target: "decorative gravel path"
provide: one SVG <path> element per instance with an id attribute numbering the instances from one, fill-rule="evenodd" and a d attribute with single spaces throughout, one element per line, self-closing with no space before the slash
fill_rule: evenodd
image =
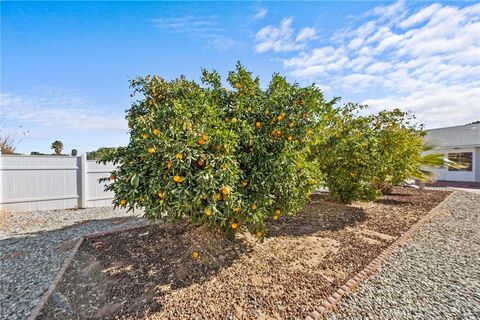
<path id="1" fill-rule="evenodd" d="M 412 239 L 392 254 L 380 267 L 377 272 L 341 301 L 334 312 L 329 314 L 327 318 L 331 320 L 348 319 L 480 319 L 480 194 L 461 192 L 456 192 L 438 208 L 438 212 L 433 218 L 414 233 Z"/>
<path id="2" fill-rule="evenodd" d="M 141 216 L 143 212 L 128 213 L 123 210 L 114 210 L 110 207 L 73 210 L 62 210 L 22 213 L 0 213 L 0 320 L 11 320 L 26 319 L 42 294 L 46 290 L 72 248 L 74 240 L 80 236 L 85 234 L 145 224 L 146 222 Z"/>

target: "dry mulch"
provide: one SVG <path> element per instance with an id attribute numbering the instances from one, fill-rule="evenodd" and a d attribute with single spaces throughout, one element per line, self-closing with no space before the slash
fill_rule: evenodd
<path id="1" fill-rule="evenodd" d="M 328 200 L 324 194 L 314 194 L 310 203 L 300 214 L 271 224 L 268 236 L 262 244 L 248 234 L 238 234 L 236 240 L 229 240 L 210 227 L 187 224 L 156 224 L 131 231 L 88 240 L 83 244 L 61 283 L 41 314 L 40 319 L 261 319 L 302 319 L 317 307 L 320 302 L 362 269 L 384 249 L 447 196 L 450 192 L 404 188 L 395 188 L 394 193 L 371 203 L 357 203 L 348 206 Z M 200 251 L 200 259 L 194 260 L 191 255 L 194 250 Z"/>

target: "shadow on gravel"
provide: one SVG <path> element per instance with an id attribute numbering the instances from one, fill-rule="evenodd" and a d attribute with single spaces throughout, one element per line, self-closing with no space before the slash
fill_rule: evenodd
<path id="1" fill-rule="evenodd" d="M 375 202 L 386 205 L 401 206 L 406 204 L 410 204 L 414 203 L 412 202 L 407 199 L 406 200 L 400 199 L 380 199 Z"/>
<path id="2" fill-rule="evenodd" d="M 0 309 L 0 319 L 26 319 L 33 308 L 37 297 L 42 295 L 62 265 L 63 261 L 71 250 L 79 236 L 89 233 L 98 232 L 140 224 L 145 220 L 138 217 L 115 218 L 88 220 L 53 230 L 20 234 L 13 234 L 8 238 L 0 240 L 0 281 L 5 291 L 0 290 L 0 298 L 2 307 Z"/>
<path id="3" fill-rule="evenodd" d="M 268 225 L 269 231 L 269 237 L 285 236 L 290 237 L 298 237 L 312 234 L 316 234 L 323 231 L 335 231 L 349 227 L 366 220 L 368 216 L 363 209 L 343 204 L 339 202 L 331 201 L 327 201 L 327 195 L 323 194 L 313 194 L 311 197 L 311 202 L 305 207 L 301 213 L 295 216 L 283 218 L 280 223 L 275 222 Z"/>
<path id="4" fill-rule="evenodd" d="M 240 234 L 236 240 L 229 240 L 217 228 L 186 223 L 172 224 L 168 223 L 151 225 L 131 231 L 88 240 L 81 247 L 63 281 L 57 289 L 57 293 L 44 310 L 40 319 L 108 319 L 115 318 L 138 319 L 162 310 L 162 297 L 180 289 L 194 285 L 200 285 L 231 265 L 250 252 L 255 242 Z M 311 203 L 297 216 L 269 223 L 269 238 L 282 236 L 292 238 L 316 234 L 325 231 L 334 231 L 351 226 L 366 219 L 366 213 L 361 209 L 333 202 L 325 202 L 323 196 L 313 195 Z M 200 256 L 197 260 L 192 258 L 192 252 L 198 252 Z M 83 305 L 89 308 L 75 309 Z"/>
<path id="5" fill-rule="evenodd" d="M 78 252 L 64 279 L 58 287 L 54 296 L 43 310 L 39 319 L 107 319 L 117 318 L 138 319 L 162 309 L 159 298 L 172 291 L 196 284 L 201 284 L 221 270 L 228 267 L 249 250 L 248 246 L 241 241 L 229 240 L 219 231 L 207 226 L 199 226 L 189 223 L 180 223 L 176 224 L 155 224 L 130 231 L 86 240 Z M 199 258 L 192 257 L 193 252 L 199 252 Z M 78 306 L 88 306 L 79 310 Z"/>

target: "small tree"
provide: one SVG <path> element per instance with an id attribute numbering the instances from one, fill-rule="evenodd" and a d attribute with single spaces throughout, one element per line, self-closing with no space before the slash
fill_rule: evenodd
<path id="1" fill-rule="evenodd" d="M 87 159 L 90 160 L 99 160 L 103 158 L 108 157 L 109 154 L 115 152 L 117 148 L 113 147 L 102 147 L 94 151 L 87 152 Z"/>
<path id="2" fill-rule="evenodd" d="M 378 162 L 375 169 L 375 178 L 373 182 L 378 189 L 385 193 L 389 193 L 393 185 L 397 185 L 415 176 L 417 173 L 422 161 L 422 153 L 424 149 L 422 138 L 424 134 L 422 126 L 418 127 L 416 124 L 412 123 L 413 118 L 409 113 L 403 112 L 398 109 L 390 111 L 381 111 L 378 115 L 370 117 L 373 126 L 375 130 L 379 145 Z"/>
<path id="3" fill-rule="evenodd" d="M 203 70 L 202 85 L 183 77 L 170 81 L 156 77 L 138 78 L 130 82 L 135 94 L 140 94 L 140 99 L 133 103 L 126 116 L 130 129 L 130 142 L 127 146 L 105 156 L 102 160 L 119 164 L 118 169 L 113 172 L 107 190 L 112 190 L 116 193 L 115 205 L 129 208 L 144 207 L 147 218 L 173 220 L 184 219 L 217 225 L 231 235 L 241 227 L 247 228 L 259 237 L 265 235 L 265 221 L 269 219 L 275 220 L 284 215 L 292 215 L 302 209 L 316 185 L 315 178 L 319 175 L 317 158 L 311 158 L 311 144 L 314 131 L 321 129 L 323 119 L 332 109 L 332 105 L 325 102 L 321 91 L 315 86 L 301 87 L 297 84 L 291 84 L 276 73 L 265 90 L 260 87 L 259 81 L 239 64 L 236 70 L 229 73 L 228 81 L 234 90 L 222 87 L 220 77 L 217 73 Z"/>
<path id="4" fill-rule="evenodd" d="M 1 154 L 14 154 L 16 147 L 21 141 L 21 136 L 27 135 L 30 131 L 24 131 L 22 125 L 12 132 L 5 129 L 4 121 L 0 119 L 0 148 Z"/>
<path id="5" fill-rule="evenodd" d="M 315 149 L 319 157 L 320 169 L 324 175 L 324 183 L 328 188 L 332 197 L 347 203 L 357 200 L 374 200 L 383 192 L 389 192 L 393 186 L 417 175 L 422 159 L 423 144 L 421 138 L 423 133 L 419 128 L 411 123 L 412 118 L 408 114 L 397 109 L 390 111 L 382 111 L 375 115 L 362 116 L 358 113 L 367 107 L 355 104 L 348 104 L 344 107 L 337 109 L 336 113 L 331 117 L 323 136 L 317 142 Z"/>
<path id="6" fill-rule="evenodd" d="M 345 203 L 350 203 L 355 200 L 374 200 L 381 194 L 371 183 L 375 178 L 377 162 L 379 157 L 378 140 L 369 118 L 357 115 L 365 106 L 354 104 L 348 104 L 340 109 L 330 118 L 325 131 L 315 146 L 316 152 L 319 158 L 320 170 L 324 175 L 324 185 L 328 187 L 330 196 Z"/>
<path id="7" fill-rule="evenodd" d="M 72 149 L 71 154 L 71 156 L 77 156 L 78 152 L 77 149 Z"/>
<path id="8" fill-rule="evenodd" d="M 61 141 L 57 140 L 53 142 L 51 146 L 51 149 L 53 149 L 56 155 L 61 155 L 61 154 L 63 150 L 63 143 Z"/>
<path id="9" fill-rule="evenodd" d="M 11 135 L 8 135 L 4 136 L 0 136 L 0 148 L 1 154 L 12 154 L 14 153 L 16 148 L 15 143 L 15 137 Z"/>

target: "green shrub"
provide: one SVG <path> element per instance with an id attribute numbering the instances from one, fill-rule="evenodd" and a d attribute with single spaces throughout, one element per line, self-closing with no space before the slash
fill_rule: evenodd
<path id="1" fill-rule="evenodd" d="M 110 153 L 114 153 L 115 152 L 117 148 L 113 147 L 101 147 L 94 151 L 90 151 L 86 153 L 87 155 L 87 159 L 90 160 L 100 160 L 104 158 L 109 156 Z"/>
<path id="2" fill-rule="evenodd" d="M 418 169 L 422 162 L 422 154 L 424 147 L 422 140 L 423 132 L 422 127 L 418 127 L 411 121 L 415 120 L 409 114 L 398 109 L 390 111 L 381 111 L 375 116 L 370 117 L 378 138 L 379 150 L 378 157 L 379 157 L 375 171 L 375 178 L 373 181 L 376 187 L 384 193 L 388 193 L 393 185 L 397 185 L 417 175 Z"/>
<path id="3" fill-rule="evenodd" d="M 328 187 L 330 196 L 345 203 L 350 203 L 356 200 L 375 200 L 379 194 L 378 190 L 371 185 L 375 177 L 379 151 L 378 139 L 368 117 L 359 116 L 358 112 L 364 107 L 353 104 L 349 104 L 344 107 L 337 109 L 337 113 L 330 118 L 322 139 L 317 142 L 316 149 L 319 157 L 320 169 L 325 175 L 324 184 Z"/>
<path id="4" fill-rule="evenodd" d="M 422 145 L 421 136 L 423 132 L 409 122 L 412 120 L 408 114 L 396 109 L 392 111 L 383 111 L 375 115 L 361 116 L 358 112 L 367 107 L 348 103 L 345 107 L 337 109 L 335 114 L 329 119 L 322 137 L 317 140 L 315 149 L 319 158 L 320 170 L 325 176 L 323 180 L 332 197 L 347 203 L 357 200 L 374 200 L 383 192 L 389 191 L 392 185 L 396 185 L 416 175 L 421 159 Z"/>
<path id="5" fill-rule="evenodd" d="M 231 234 L 244 226 L 261 238 L 265 233 L 265 221 L 297 213 L 308 201 L 310 192 L 318 185 L 315 178 L 319 176 L 318 158 L 312 156 L 310 147 L 314 133 L 321 131 L 323 117 L 332 110 L 332 105 L 325 102 L 321 91 L 314 86 L 304 87 L 289 83 L 276 73 L 265 90 L 260 87 L 259 81 L 239 64 L 235 71 L 230 72 L 227 81 L 234 89 L 223 88 L 218 73 L 203 70 L 202 85 L 183 77 L 170 81 L 155 76 L 135 79 L 130 82 L 134 92 L 140 98 L 133 103 L 126 116 L 130 129 L 130 140 L 129 145 L 103 157 L 102 161 L 113 161 L 120 166 L 111 176 L 112 182 L 106 189 L 116 193 L 115 205 L 129 208 L 144 207 L 146 216 L 152 219 L 177 220 L 186 218 L 196 222 L 215 224 Z"/>

